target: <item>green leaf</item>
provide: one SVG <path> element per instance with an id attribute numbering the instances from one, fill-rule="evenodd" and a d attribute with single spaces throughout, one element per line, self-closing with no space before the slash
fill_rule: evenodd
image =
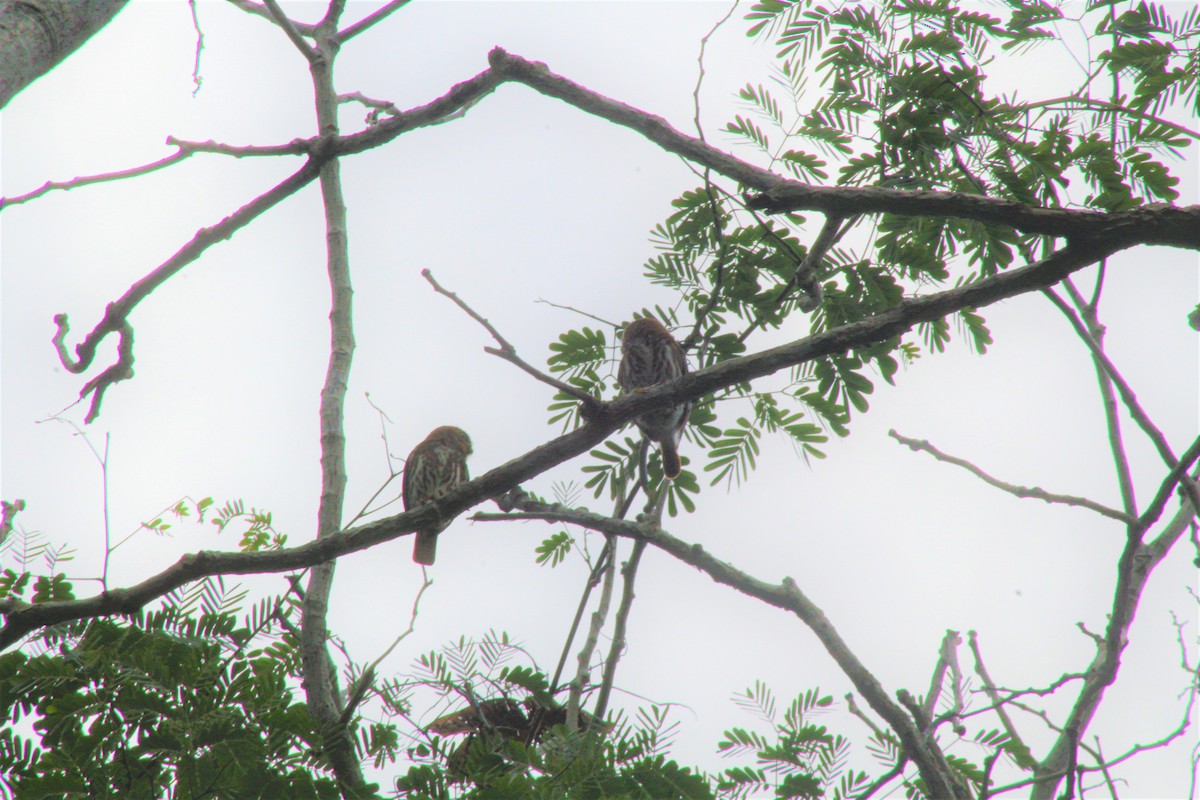
<path id="1" fill-rule="evenodd" d="M 565 531 L 560 531 L 543 541 L 536 549 L 536 564 L 543 565 L 556 566 L 564 561 L 574 543 L 574 539 Z"/>

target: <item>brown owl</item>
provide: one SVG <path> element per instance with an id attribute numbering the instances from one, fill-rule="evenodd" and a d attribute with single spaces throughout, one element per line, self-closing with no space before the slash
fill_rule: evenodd
<path id="1" fill-rule="evenodd" d="M 472 443 L 464 430 L 451 426 L 443 426 L 437 428 L 412 450 L 406 462 L 403 476 L 402 493 L 405 510 L 412 510 L 440 497 L 469 479 L 466 458 L 472 451 Z M 416 532 L 413 556 L 415 562 L 431 566 L 435 560 L 438 534 L 448 527 L 452 520 L 437 522 L 433 528 Z"/>
<path id="2" fill-rule="evenodd" d="M 622 341 L 622 357 L 618 371 L 618 380 L 625 394 L 681 378 L 688 370 L 687 360 L 681 346 L 661 323 L 651 318 L 639 318 L 626 325 Z M 635 421 L 646 437 L 660 445 L 664 474 L 672 479 L 679 475 L 681 469 L 678 447 L 691 410 L 691 402 L 649 412 Z"/>

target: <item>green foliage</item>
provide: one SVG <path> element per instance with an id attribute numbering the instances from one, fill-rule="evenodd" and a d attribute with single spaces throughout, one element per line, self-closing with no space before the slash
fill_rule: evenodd
<path id="1" fill-rule="evenodd" d="M 123 620 L 101 619 L 49 628 L 40 639 L 41 654 L 16 651 L 0 655 L 0 708 L 13 725 L 0 732 L 0 770 L 10 790 L 20 798 L 119 798 L 283 796 L 305 798 L 339 797 L 333 780 L 322 776 L 321 738 L 303 705 L 295 700 L 287 679 L 289 658 L 279 658 L 278 647 L 294 652 L 295 642 L 264 617 L 262 606 L 241 620 L 211 588 L 199 604 L 221 606 L 227 610 L 191 612 L 173 604 Z M 272 620 L 287 616 L 286 603 L 271 601 Z M 276 650 L 246 648 L 254 640 L 274 643 Z M 372 729 L 368 737 L 376 747 L 386 732 Z"/>
<path id="2" fill-rule="evenodd" d="M 832 733 L 812 720 L 833 706 L 833 699 L 814 688 L 799 695 L 790 702 L 780 720 L 774 693 L 764 684 L 758 680 L 753 687 L 735 695 L 733 699 L 742 709 L 766 724 L 766 731 L 737 727 L 726 730 L 718 749 L 726 758 L 754 758 L 754 766 L 736 766 L 725 769 L 717 782 L 720 796 L 740 800 L 770 791 L 776 798 L 846 798 L 862 791 L 870 783 L 867 773 L 847 769 L 850 745 L 844 737 Z"/>
<path id="3" fill-rule="evenodd" d="M 632 718 L 603 724 L 583 712 L 579 730 L 567 727 L 565 710 L 551 693 L 548 677 L 535 667 L 523 664 L 496 669 L 501 661 L 523 652 L 504 635 L 491 633 L 479 642 L 463 638 L 420 659 L 415 677 L 429 682 L 454 710 L 427 727 L 446 732 L 444 736 L 426 729 L 420 744 L 408 750 L 412 765 L 393 782 L 398 797 L 446 800 L 453 798 L 629 798 L 697 800 L 714 797 L 707 777 L 673 761 L 665 754 L 675 729 L 664 708 L 653 706 L 637 710 Z"/>
<path id="4" fill-rule="evenodd" d="M 1200 11 L 1139 2 L 1090 4 L 1079 19 L 1098 45 L 1076 88 L 1064 97 L 1027 99 L 993 89 L 988 70 L 996 60 L 1061 43 L 1056 25 L 1066 21 L 1064 6 L 1042 0 L 1016 0 L 986 13 L 962 8 L 952 0 L 889 0 L 873 4 L 823 4 L 815 0 L 764 0 L 747 12 L 748 34 L 774 44 L 777 63 L 769 82 L 746 82 L 736 95 L 743 107 L 722 130 L 763 166 L 802 180 L 840 185 L 943 190 L 1052 206 L 1120 210 L 1177 198 L 1177 181 L 1163 156 L 1177 155 L 1200 136 L 1162 116 L 1169 108 L 1194 108 L 1200 73 Z M 805 322 L 796 320 L 802 289 L 797 273 L 818 231 L 798 214 L 764 218 L 745 209 L 738 191 L 707 183 L 682 193 L 650 235 L 657 253 L 645 263 L 646 278 L 679 294 L 680 339 L 696 325 L 692 362 L 701 368 L 744 354 L 752 337 L 788 326 L 789 337 L 803 335 Z M 891 385 L 902 364 L 945 351 L 956 338 L 981 355 L 993 342 L 987 322 L 976 309 L 929 322 L 874 347 L 823 356 L 796 369 L 785 386 L 734 386 L 698 403 L 687 438 L 705 450 L 701 470 L 713 483 L 741 483 L 753 472 L 766 433 L 786 433 L 804 458 L 821 458 L 828 434 L 845 436 L 853 412 L 866 413 L 877 375 Z M 853 217 L 845 222 L 839 238 L 812 269 L 825 299 L 807 320 L 808 333 L 819 334 L 880 314 L 916 295 L 996 274 L 1029 259 L 1044 243 L 996 223 L 883 214 L 869 228 Z M 634 476 L 634 449 L 628 439 L 623 447 L 602 446 L 592 452 L 590 489 L 622 491 Z M 576 335 L 577 365 L 602 370 L 603 337 L 585 330 Z"/>

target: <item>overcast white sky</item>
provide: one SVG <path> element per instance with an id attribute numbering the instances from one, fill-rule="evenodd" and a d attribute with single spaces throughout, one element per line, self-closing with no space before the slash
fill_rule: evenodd
<path id="1" fill-rule="evenodd" d="M 902 371 L 895 389 L 878 380 L 871 410 L 810 469 L 782 439 L 765 441 L 758 472 L 740 489 L 708 488 L 695 514 L 669 523 L 669 530 L 766 581 L 792 576 L 889 690 L 924 692 L 945 629 L 978 630 L 992 676 L 1008 687 L 1043 685 L 1086 666 L 1094 650 L 1075 623 L 1100 630 L 1109 607 L 1122 528 L 1088 512 L 1012 498 L 888 439 L 890 427 L 971 460 L 1002 479 L 1119 505 L 1092 368 L 1084 348 L 1045 299 L 1028 295 L 984 310 L 997 344 L 981 359 L 961 344 Z M 560 332 L 586 321 L 541 299 L 617 321 L 670 296 L 640 280 L 651 227 L 670 212 L 669 201 L 698 182 L 682 163 L 639 137 L 519 86 L 504 86 L 459 120 L 411 134 L 343 162 L 354 277 L 357 348 L 347 410 L 350 515 L 388 475 L 378 416 L 364 395 L 388 412 L 391 451 L 400 457 L 437 424 L 460 424 L 474 439 L 473 473 L 481 473 L 550 438 L 547 388 L 481 350 L 491 338 L 419 277 L 425 267 L 483 314 L 532 362 L 540 365 Z M 136 379 L 113 387 L 89 436 L 98 447 L 110 436 L 109 519 L 115 537 L 131 531 L 183 496 L 237 499 L 270 511 L 294 544 L 313 536 L 319 481 L 316 405 L 327 362 L 328 312 L 319 193 L 314 184 L 219 245 L 136 308 Z M 97 575 L 103 550 L 103 496 L 96 462 L 66 424 L 38 422 L 63 408 L 112 356 L 111 341 L 86 377 L 61 369 L 50 346 L 54 313 L 71 314 L 73 346 L 112 300 L 191 238 L 296 169 L 298 161 L 201 156 L 150 177 L 48 195 L 2 214 L 2 497 L 29 503 L 19 522 L 78 549 L 71 575 Z M 14 99 L 2 115 L 2 193 L 20 194 L 46 182 L 140 165 L 168 154 L 165 137 L 267 145 L 313 134 L 312 102 L 305 61 L 273 26 L 219 2 L 201 2 L 203 88 L 191 95 L 195 32 L 186 3 L 136 2 L 67 62 Z M 698 43 L 729 5 L 697 2 L 415 3 L 346 47 L 338 62 L 337 87 L 413 107 L 486 68 L 486 52 L 496 44 L 690 131 Z M 761 678 L 783 699 L 816 685 L 840 699 L 849 685 L 806 627 L 651 550 L 644 560 L 619 685 L 641 697 L 679 704 L 678 760 L 719 769 L 715 746 L 724 727 L 754 724 L 728 698 Z M 551 672 L 584 579 L 578 561 L 550 571 L 533 565 L 533 548 L 555 529 L 532 524 L 506 526 L 458 521 L 443 538 L 416 632 L 382 667 L 404 673 L 416 656 L 460 636 L 507 629 Z M 1200 365 L 1186 315 L 1200 297 L 1196 254 L 1140 249 L 1113 260 L 1105 294 L 1109 352 L 1178 453 L 1196 436 Z M 1159 569 L 1140 608 L 1122 670 L 1092 729 L 1111 756 L 1177 727 L 1185 685 L 1171 612 L 1189 622 L 1184 634 L 1196 654 L 1195 553 L 1180 546 Z M 404 628 L 421 577 L 408 538 L 340 561 L 329 622 L 358 660 L 371 661 Z M 734 146 L 718 129 L 737 109 L 732 92 L 765 79 L 770 48 L 749 45 L 736 18 L 712 39 L 702 99 L 707 134 L 720 147 Z M 235 541 L 185 527 L 171 540 L 141 535 L 114 556 L 114 586 L 141 580 L 190 550 L 234 547 Z M 1189 785 L 1192 734 L 1122 770 L 1122 798 L 1180 797 Z M 1077 80 L 1072 61 L 1051 45 L 1005 75 L 1030 97 Z M 1153 450 L 1132 431 L 1128 445 L 1143 503 L 1164 475 Z M 582 481 L 577 458 L 527 487 L 550 496 L 555 481 Z M 1197 202 L 1196 148 L 1180 171 L 1184 204 Z M 826 724 L 862 743 L 866 728 L 839 711 Z M 1038 756 L 1049 741 L 1036 719 L 1020 718 Z M 316 18 L 316 4 L 287 5 L 298 19 Z M 342 116 L 345 131 L 357 129 L 363 116 L 351 107 Z M 365 15 L 374 5 L 351 2 L 347 18 Z M 702 453 L 684 444 L 695 469 Z M 783 337 L 804 335 L 799 320 Z"/>

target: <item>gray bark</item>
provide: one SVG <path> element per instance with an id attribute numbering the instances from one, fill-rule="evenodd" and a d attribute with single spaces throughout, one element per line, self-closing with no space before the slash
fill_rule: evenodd
<path id="1" fill-rule="evenodd" d="M 112 19 L 127 4 L 128 0 L 0 0 L 0 108 L 35 79 L 48 72 Z"/>

